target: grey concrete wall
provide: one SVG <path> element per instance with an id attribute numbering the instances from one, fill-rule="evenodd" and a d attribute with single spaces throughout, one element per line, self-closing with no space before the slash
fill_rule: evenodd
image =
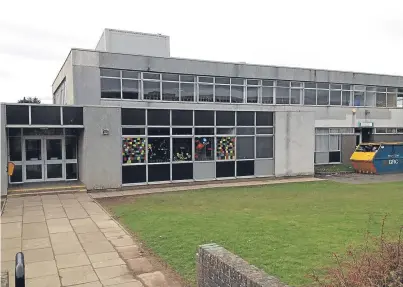
<path id="1" fill-rule="evenodd" d="M 350 158 L 355 149 L 356 145 L 356 136 L 354 135 L 342 135 L 341 138 L 341 162 L 344 164 L 349 164 L 351 163 Z"/>
<path id="2" fill-rule="evenodd" d="M 99 105 L 101 97 L 100 82 L 100 70 L 98 67 L 86 66 L 73 66 L 74 88 L 74 105 Z"/>
<path id="3" fill-rule="evenodd" d="M 94 189 L 117 188 L 121 186 L 121 115 L 120 108 L 112 107 L 84 107 L 83 113 L 84 115 L 84 135 L 80 147 L 80 179 L 86 186 L 90 190 Z M 109 129 L 109 135 L 102 135 L 102 129 Z"/>
<path id="4" fill-rule="evenodd" d="M 309 81 L 326 82 L 389 86 L 403 87 L 403 77 L 395 76 L 360 73 L 335 71 L 309 69 L 286 67 L 281 67 L 233 63 L 206 61 L 189 59 L 171 58 L 156 57 L 99 52 L 92 50 L 74 50 L 78 53 L 99 55 L 99 66 L 122 69 L 137 69 L 137 70 L 195 74 L 237 77 L 259 78 L 272 79 L 279 79 L 301 81 Z M 77 63 L 72 64 L 77 66 Z"/>
<path id="5" fill-rule="evenodd" d="M 207 244 L 199 247 L 196 258 L 197 272 L 197 287 L 230 287 L 234 286 L 263 287 L 284 287 L 288 286 L 280 282 L 277 278 L 270 276 L 261 270 L 223 248 L 215 244 Z"/>
<path id="6" fill-rule="evenodd" d="M 7 193 L 8 184 L 7 167 L 7 153 L 8 147 L 7 149 L 7 144 L 6 127 L 5 129 L 6 121 L 5 104 L 0 104 L 0 185 L 1 195 L 6 195 Z"/>
<path id="7" fill-rule="evenodd" d="M 375 142 L 403 142 L 403 135 L 401 134 L 374 134 L 372 135 L 374 143 Z"/>
<path id="8" fill-rule="evenodd" d="M 74 88 L 73 69 L 73 54 L 74 53 L 70 52 L 65 61 L 54 81 L 52 85 L 52 94 L 54 94 L 57 89 L 63 81 L 64 79 L 65 81 L 66 97 L 66 102 L 70 105 L 75 104 L 74 101 L 74 93 L 73 86 Z M 53 103 L 56 104 L 62 104 L 59 102 L 60 103 L 55 102 Z"/>
<path id="9" fill-rule="evenodd" d="M 314 118 L 314 113 L 310 112 L 275 112 L 275 143 L 274 148 L 275 176 L 285 176 L 308 175 L 314 174 L 314 151 L 315 141 Z"/>

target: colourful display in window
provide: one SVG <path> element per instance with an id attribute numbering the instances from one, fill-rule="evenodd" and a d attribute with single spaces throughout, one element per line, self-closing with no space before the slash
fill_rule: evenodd
<path id="1" fill-rule="evenodd" d="M 144 163 L 145 161 L 146 144 L 144 138 L 129 138 L 125 137 L 122 141 L 122 152 L 123 164 L 140 163 Z"/>
<path id="2" fill-rule="evenodd" d="M 233 137 L 218 137 L 217 140 L 217 160 L 231 160 L 235 159 L 235 138 Z"/>

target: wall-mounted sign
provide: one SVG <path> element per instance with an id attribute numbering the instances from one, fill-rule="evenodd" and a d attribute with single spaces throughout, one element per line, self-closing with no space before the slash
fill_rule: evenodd
<path id="1" fill-rule="evenodd" d="M 374 126 L 373 122 L 359 122 L 358 125 L 360 127 L 372 127 Z"/>
<path id="2" fill-rule="evenodd" d="M 109 129 L 102 129 L 102 135 L 106 135 L 104 136 L 109 135 Z"/>

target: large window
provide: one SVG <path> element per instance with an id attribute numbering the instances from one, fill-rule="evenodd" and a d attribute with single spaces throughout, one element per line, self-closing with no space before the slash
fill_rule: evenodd
<path id="1" fill-rule="evenodd" d="M 317 128 L 315 138 L 315 164 L 319 164 L 340 163 L 341 161 L 341 134 L 338 133 L 339 131 L 335 129 Z"/>

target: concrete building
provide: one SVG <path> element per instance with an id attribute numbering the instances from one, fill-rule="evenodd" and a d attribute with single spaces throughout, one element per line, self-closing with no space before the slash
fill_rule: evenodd
<path id="1" fill-rule="evenodd" d="M 14 175 L 8 178 L 4 169 L 1 173 L 2 193 L 6 192 L 8 185 L 33 181 L 80 180 L 90 189 L 105 188 L 118 188 L 124 185 L 184 181 L 218 180 L 230 178 L 311 175 L 314 171 L 314 164 L 347 163 L 357 143 L 373 141 L 403 141 L 403 77 L 359 73 L 206 61 L 170 57 L 169 37 L 165 36 L 106 29 L 94 50 L 72 49 L 53 83 L 53 105 L 22 105 L 2 104 L 0 122 L 2 140 L 1 167 L 12 161 L 16 166 Z"/>

